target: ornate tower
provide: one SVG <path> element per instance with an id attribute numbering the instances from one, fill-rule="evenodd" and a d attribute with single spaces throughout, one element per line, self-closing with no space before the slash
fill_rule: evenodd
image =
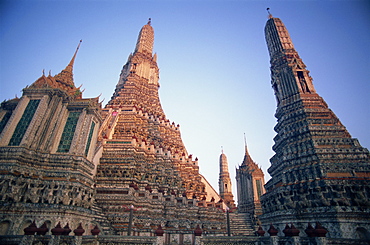
<path id="1" fill-rule="evenodd" d="M 1 185 L 0 196 L 2 219 L 0 225 L 0 229 L 4 235 L 23 235 L 23 229 L 36 219 L 37 228 L 44 224 L 51 228 L 55 227 L 58 222 L 63 226 L 67 224 L 74 229 L 81 223 L 88 232 L 96 223 L 95 216 L 97 212 L 90 210 L 94 202 L 94 165 L 92 161 L 94 155 L 98 132 L 102 119 L 100 114 L 101 106 L 97 98 L 82 98 L 82 92 L 75 86 L 73 78 L 73 66 L 78 48 L 67 67 L 55 76 L 44 74 L 32 84 L 23 89 L 23 94 L 21 98 L 3 102 L 0 108 L 0 181 Z"/>
<path id="2" fill-rule="evenodd" d="M 228 168 L 228 164 L 226 155 L 225 155 L 222 150 L 222 154 L 220 156 L 219 165 L 220 163 L 219 183 L 219 193 L 225 204 L 230 208 L 234 207 L 235 206 L 232 191 L 232 186 Z"/>
<path id="3" fill-rule="evenodd" d="M 252 217 L 258 218 L 257 216 L 261 215 L 262 211 L 260 199 L 265 192 L 264 186 L 265 184 L 263 171 L 258 166 L 252 159 L 249 154 L 247 147 L 245 144 L 245 153 L 244 158 L 242 163 L 236 171 L 237 190 L 238 196 L 238 212 L 243 213 L 250 213 Z"/>
<path id="4" fill-rule="evenodd" d="M 276 153 L 271 159 L 271 165 L 268 170 L 272 178 L 265 185 L 266 193 L 261 199 L 264 214 L 261 220 L 266 226 L 271 223 L 278 225 L 282 231 L 286 223 L 293 223 L 302 231 L 306 228 L 308 223 L 320 222 L 328 231 L 328 237 L 350 238 L 359 229 L 370 230 L 369 220 L 370 204 L 370 158 L 369 151 L 361 146 L 357 139 L 352 138 L 335 114 L 330 110 L 324 100 L 315 91 L 309 72 L 294 47 L 287 30 L 281 20 L 270 16 L 265 27 L 265 35 L 270 56 L 271 70 L 271 82 L 276 96 L 277 104 L 276 116 L 277 120 L 275 142 L 273 149 Z"/>
<path id="5" fill-rule="evenodd" d="M 111 99 L 103 110 L 104 121 L 100 130 L 99 145 L 96 151 L 96 160 L 99 164 L 96 175 L 96 182 L 97 202 L 111 222 L 115 234 L 126 234 L 131 226 L 134 232 L 139 232 L 143 235 L 151 235 L 154 227 L 159 225 L 175 234 L 180 228 L 191 236 L 197 223 L 201 223 L 205 229 L 209 227 L 217 227 L 224 230 L 224 218 L 215 207 L 223 205 L 218 203 L 220 197 L 199 173 L 198 159 L 188 154 L 181 138 L 179 125 L 170 122 L 166 117 L 161 106 L 158 94 L 159 84 L 159 71 L 156 60 L 156 54 L 153 55 L 154 31 L 150 21 L 141 29 L 134 53 L 129 55 L 127 62 L 123 67 L 114 93 Z M 134 212 L 133 223 L 130 223 L 128 213 L 123 209 L 132 205 L 141 207 Z"/>

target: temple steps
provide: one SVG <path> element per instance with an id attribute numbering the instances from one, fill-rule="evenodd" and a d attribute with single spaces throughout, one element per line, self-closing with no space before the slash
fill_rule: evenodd
<path id="1" fill-rule="evenodd" d="M 104 235 L 109 234 L 111 227 L 110 229 L 110 224 L 108 220 L 107 219 L 106 215 L 102 212 L 101 208 L 100 208 L 95 202 L 91 208 L 92 211 L 95 212 L 94 219 L 96 222 L 100 224 L 100 227 L 99 227 Z"/>
<path id="2" fill-rule="evenodd" d="M 230 221 L 230 231 L 232 236 L 251 236 L 255 235 L 255 231 L 256 229 L 254 224 L 251 218 L 249 213 L 240 213 L 234 212 L 236 213 L 229 213 Z"/>

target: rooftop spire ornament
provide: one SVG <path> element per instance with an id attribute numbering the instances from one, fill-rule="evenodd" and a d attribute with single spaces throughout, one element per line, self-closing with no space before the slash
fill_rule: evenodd
<path id="1" fill-rule="evenodd" d="M 269 15 L 268 16 L 269 19 L 272 18 L 272 15 L 269 10 L 271 9 L 269 8 L 266 9 Z"/>

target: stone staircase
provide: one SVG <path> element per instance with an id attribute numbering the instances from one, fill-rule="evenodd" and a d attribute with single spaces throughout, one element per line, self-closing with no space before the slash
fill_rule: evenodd
<path id="1" fill-rule="evenodd" d="M 251 236 L 255 235 L 256 227 L 251 219 L 251 218 L 249 213 L 239 213 L 235 212 L 233 213 L 229 213 L 230 221 L 230 231 L 232 236 Z"/>
<path id="2" fill-rule="evenodd" d="M 107 219 L 105 215 L 102 211 L 100 207 L 99 207 L 95 202 L 91 208 L 94 213 L 95 213 L 94 216 L 95 221 L 100 224 L 100 229 L 102 230 L 102 234 L 100 235 L 106 235 L 111 233 L 111 228 L 110 224 Z"/>

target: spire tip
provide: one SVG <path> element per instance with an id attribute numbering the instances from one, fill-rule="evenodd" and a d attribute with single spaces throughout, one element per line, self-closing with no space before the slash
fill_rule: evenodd
<path id="1" fill-rule="evenodd" d="M 269 15 L 268 16 L 269 19 L 273 18 L 272 17 L 272 15 L 269 10 L 271 9 L 269 8 L 266 9 Z"/>
<path id="2" fill-rule="evenodd" d="M 244 132 L 244 136 L 245 150 L 246 154 L 249 154 L 248 151 L 246 138 L 246 134 Z"/>
<path id="3" fill-rule="evenodd" d="M 77 53 L 77 52 L 79 49 L 82 42 L 82 39 L 80 39 L 80 40 L 75 53 Z"/>
<path id="4" fill-rule="evenodd" d="M 79 42 L 79 43 L 73 56 L 68 66 L 69 66 L 73 67 L 74 61 L 78 52 L 79 49 L 82 42 L 82 38 Z"/>

